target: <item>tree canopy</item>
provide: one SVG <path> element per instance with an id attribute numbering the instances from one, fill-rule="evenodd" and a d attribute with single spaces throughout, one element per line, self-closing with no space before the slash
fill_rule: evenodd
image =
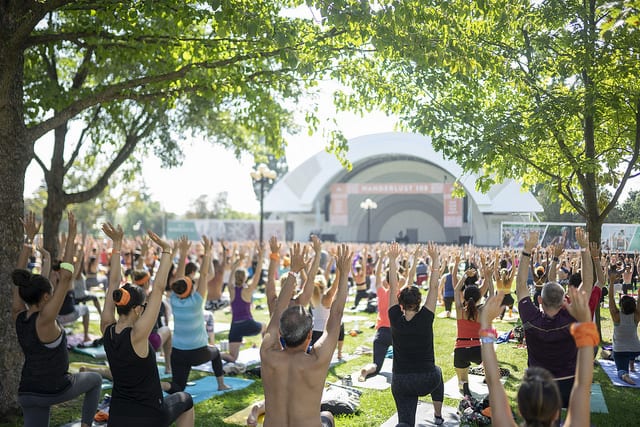
<path id="1" fill-rule="evenodd" d="M 406 2 L 383 2 L 374 22 L 373 51 L 370 62 L 347 57 L 342 61 L 340 74 L 336 74 L 350 89 L 336 97 L 343 108 L 364 111 L 366 106 L 381 105 L 385 110 L 399 115 L 405 127 L 432 137 L 434 147 L 469 172 L 479 173 L 479 189 L 486 190 L 494 182 L 514 177 L 526 186 L 544 184 L 549 195 L 562 201 L 564 209 L 570 209 L 585 217 L 592 241 L 599 241 L 601 225 L 617 201 L 628 179 L 638 173 L 637 161 L 640 148 L 640 64 L 640 36 L 637 2 L 579 1 L 550 1 L 540 2 L 501 0 L 435 2 L 418 0 Z"/>

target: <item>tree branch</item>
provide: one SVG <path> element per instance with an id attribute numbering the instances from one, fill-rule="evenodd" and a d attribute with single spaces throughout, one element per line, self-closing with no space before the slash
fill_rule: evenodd
<path id="1" fill-rule="evenodd" d="M 64 176 L 72 166 L 79 154 L 80 149 L 84 142 L 84 138 L 87 132 L 97 121 L 101 108 L 97 107 L 93 116 L 87 125 L 82 130 L 77 142 L 74 150 L 69 159 L 67 163 L 64 167 Z"/>

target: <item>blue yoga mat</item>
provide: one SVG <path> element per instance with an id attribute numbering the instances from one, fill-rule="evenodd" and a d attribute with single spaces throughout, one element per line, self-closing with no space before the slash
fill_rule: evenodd
<path id="1" fill-rule="evenodd" d="M 217 379 L 213 376 L 208 376 L 195 381 L 195 385 L 187 386 L 185 391 L 192 395 L 194 405 L 215 396 L 221 395 L 221 394 L 245 388 L 254 383 L 254 380 L 225 376 L 225 383 L 233 388 L 222 391 L 218 391 Z"/>

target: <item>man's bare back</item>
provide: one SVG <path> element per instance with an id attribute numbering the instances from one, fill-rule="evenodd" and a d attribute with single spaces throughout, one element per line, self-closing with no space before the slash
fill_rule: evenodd
<path id="1" fill-rule="evenodd" d="M 291 256 L 291 272 L 283 281 L 283 285 L 261 346 L 261 372 L 265 397 L 265 413 L 264 426 L 313 426 L 322 427 L 320 404 L 328 367 L 337 343 L 339 329 L 347 294 L 347 278 L 352 257 L 346 245 L 342 245 L 338 250 L 337 264 L 339 277 L 337 281 L 338 290 L 332 305 L 325 332 L 308 353 L 307 348 L 311 339 L 312 319 L 311 314 L 302 306 L 288 306 L 295 289 L 295 274 L 304 268 L 304 257 L 299 244 L 295 244 Z"/>

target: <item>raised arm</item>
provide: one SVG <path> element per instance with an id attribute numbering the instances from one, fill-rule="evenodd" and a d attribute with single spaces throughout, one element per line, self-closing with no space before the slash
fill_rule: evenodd
<path id="1" fill-rule="evenodd" d="M 131 334 L 131 342 L 137 354 L 143 357 L 146 357 L 149 348 L 148 339 L 151 332 L 156 323 L 162 300 L 163 295 L 169 272 L 172 263 L 171 258 L 171 246 L 167 241 L 163 240 L 156 234 L 148 229 L 148 234 L 152 241 L 161 247 L 162 251 L 160 263 L 155 279 L 152 290 L 147 299 L 145 311 L 143 311 L 138 320 L 134 323 Z M 204 285 L 205 290 L 206 292 L 206 285 Z"/>
<path id="2" fill-rule="evenodd" d="M 579 323 L 572 324 L 571 332 L 575 340 L 578 351 L 574 383 L 571 392 L 567 414 L 564 425 L 568 427 L 575 426 L 590 426 L 590 393 L 593 376 L 593 349 L 599 342 L 599 338 L 595 324 L 591 320 L 591 313 L 588 305 L 589 293 L 570 287 L 569 292 L 571 304 L 565 303 L 567 310 Z"/>
<path id="3" fill-rule="evenodd" d="M 279 324 L 282 313 L 288 308 L 290 301 L 294 294 L 297 283 L 296 277 L 305 266 L 304 258 L 306 251 L 306 247 L 303 248 L 297 241 L 291 249 L 291 259 L 290 272 L 286 277 L 282 279 L 281 289 L 276 301 L 274 311 L 269 321 L 263 341 L 268 346 L 270 341 L 277 342 L 279 334 Z"/>
<path id="4" fill-rule="evenodd" d="M 314 352 L 328 363 L 332 356 L 337 344 L 345 304 L 347 297 L 347 280 L 349 268 L 353 258 L 353 254 L 347 245 L 343 244 L 338 247 L 337 254 L 337 268 L 339 272 L 339 282 L 332 285 L 337 287 L 337 292 L 331 306 L 326 325 L 325 331 L 321 337 L 314 345 Z"/>
<path id="5" fill-rule="evenodd" d="M 550 249 L 552 254 L 552 259 L 549 270 L 549 281 L 553 282 L 557 282 L 557 268 L 560 257 L 564 249 L 564 241 L 561 239 L 559 243 L 555 245 L 551 245 Z"/>
<path id="6" fill-rule="evenodd" d="M 397 263 L 397 259 L 401 252 L 399 245 L 396 241 L 390 244 L 388 253 L 389 261 L 389 284 L 390 288 L 389 293 L 389 308 L 390 308 L 398 304 L 398 284 Z"/>
<path id="7" fill-rule="evenodd" d="M 598 242 L 589 242 L 590 253 L 596 274 L 596 283 L 593 285 L 602 288 L 606 283 L 605 275 L 601 265 L 600 256 L 600 248 Z"/>
<path id="8" fill-rule="evenodd" d="M 590 297 L 594 281 L 592 260 L 589 248 L 590 247 L 589 242 L 588 234 L 582 227 L 577 227 L 575 232 L 577 241 L 580 247 L 581 257 L 581 269 L 582 283 L 580 286 L 580 290 L 584 291 Z"/>
<path id="9" fill-rule="evenodd" d="M 26 269 L 28 263 L 28 259 L 33 249 L 33 241 L 41 226 L 41 223 L 36 220 L 35 213 L 29 212 L 21 221 L 23 225 L 26 239 L 22 247 L 16 267 L 19 269 Z M 12 297 L 12 315 L 14 322 L 20 312 L 24 311 L 26 307 L 24 301 L 20 298 L 18 286 L 13 286 Z"/>
<path id="10" fill-rule="evenodd" d="M 102 335 L 108 326 L 116 322 L 115 313 L 115 304 L 113 298 L 113 292 L 120 287 L 121 277 L 120 254 L 124 232 L 119 224 L 116 228 L 110 223 L 106 223 L 101 226 L 103 231 L 112 241 L 112 250 L 110 262 L 109 285 L 105 297 L 104 306 L 102 311 L 100 327 Z"/>
<path id="11" fill-rule="evenodd" d="M 618 308 L 616 304 L 614 287 L 614 283 L 610 283 L 608 295 L 608 306 L 612 321 L 615 323 L 620 323 L 620 313 Z"/>
<path id="12" fill-rule="evenodd" d="M 186 261 L 191 245 L 191 243 L 186 235 L 182 235 L 178 240 L 179 258 L 178 265 L 176 271 L 176 278 L 181 278 L 185 277 Z"/>
<path id="13" fill-rule="evenodd" d="M 419 256 L 419 255 L 422 251 L 422 247 L 421 245 L 417 245 L 413 253 L 413 257 L 412 261 L 407 277 L 407 282 L 405 283 L 412 284 L 416 282 L 416 272 Z"/>
<path id="14" fill-rule="evenodd" d="M 321 258 L 322 242 L 317 236 L 313 235 L 311 236 L 314 253 L 314 257 L 310 267 L 307 273 L 307 277 L 304 283 L 302 294 L 298 295 L 297 300 L 300 305 L 307 306 L 313 294 L 314 284 Z"/>
<path id="15" fill-rule="evenodd" d="M 493 295 L 493 281 L 492 272 L 489 265 L 488 266 L 487 258 L 482 251 L 480 254 L 481 263 L 480 270 L 482 273 L 482 279 L 483 277 L 482 283 L 479 289 L 481 295 L 484 296 L 489 289 Z"/>
<path id="16" fill-rule="evenodd" d="M 281 245 L 278 241 L 276 236 L 272 236 L 269 241 L 270 250 L 268 272 L 266 287 L 266 296 L 269 313 L 272 316 L 277 298 L 275 286 L 275 279 L 276 273 L 280 264 L 280 259 Z"/>
<path id="17" fill-rule="evenodd" d="M 207 298 L 208 289 L 207 285 L 208 279 L 207 279 L 209 272 L 211 264 L 212 252 L 213 241 L 206 236 L 202 235 L 202 244 L 204 248 L 204 255 L 197 284 L 197 291 L 202 297 L 205 301 Z"/>
<path id="18" fill-rule="evenodd" d="M 539 234 L 536 230 L 528 234 L 525 238 L 523 250 L 522 250 L 518 267 L 518 272 L 516 278 L 516 293 L 518 302 L 524 298 L 529 296 L 529 291 L 527 287 L 527 282 L 529 263 L 531 256 L 531 252 L 537 243 Z"/>
<path id="19" fill-rule="evenodd" d="M 73 260 L 75 253 L 75 241 L 77 226 L 75 216 L 69 210 L 68 217 L 68 234 L 65 243 L 65 249 L 64 256 L 60 265 L 59 276 L 59 280 L 52 297 L 41 311 L 40 318 L 43 323 L 54 322 L 58 314 L 67 293 L 72 288 L 73 268 Z"/>
<path id="20" fill-rule="evenodd" d="M 437 288 L 439 276 L 435 273 L 439 271 L 440 263 L 438 248 L 436 244 L 430 242 L 427 246 L 427 250 L 428 254 L 431 259 L 431 271 L 429 289 L 425 301 L 424 306 L 429 310 L 434 313 L 436 308 L 437 298 Z"/>
<path id="21" fill-rule="evenodd" d="M 255 270 L 250 284 L 247 290 L 247 293 L 253 293 L 257 287 L 261 278 L 262 273 L 262 269 L 264 254 L 264 246 L 260 245 L 260 243 L 256 243 L 257 257 L 257 262 Z"/>
<path id="22" fill-rule="evenodd" d="M 378 251 L 378 258 L 376 263 L 375 276 L 375 281 L 376 289 L 382 286 L 382 273 L 385 255 L 385 251 Z"/>
<path id="23" fill-rule="evenodd" d="M 496 427 L 502 427 L 507 426 L 512 427 L 517 425 L 514 420 L 507 395 L 503 386 L 500 381 L 498 362 L 494 346 L 497 337 L 495 331 L 492 327 L 492 319 L 496 318 L 500 313 L 502 309 L 501 304 L 504 294 L 501 290 L 495 295 L 490 297 L 485 303 L 483 307 L 480 311 L 480 321 L 481 325 L 480 334 L 482 359 L 485 372 L 485 379 L 489 390 L 489 394 L 491 409 L 491 417 L 492 425 Z"/>

